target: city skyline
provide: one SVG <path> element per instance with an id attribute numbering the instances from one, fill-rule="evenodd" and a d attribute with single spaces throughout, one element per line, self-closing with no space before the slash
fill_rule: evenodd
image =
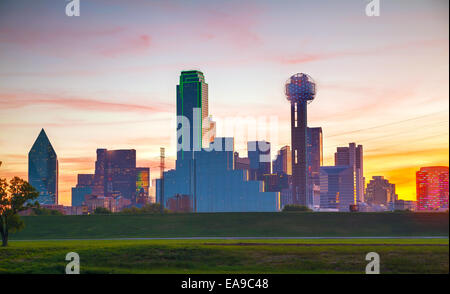
<path id="1" fill-rule="evenodd" d="M 317 100 L 308 109 L 310 127 L 323 127 L 324 166 L 333 165 L 335 148 L 355 141 L 364 146 L 364 177 L 383 176 L 395 185 L 400 199 L 415 199 L 415 172 L 424 166 L 448 165 L 448 3 L 436 1 L 424 5 L 417 1 L 385 3 L 379 19 L 365 17 L 362 1 L 345 1 L 340 7 L 330 1 L 328 10 L 311 4 L 297 4 L 285 1 L 284 13 L 298 13 L 298 19 L 281 21 L 281 9 L 266 1 L 252 2 L 233 14 L 238 3 L 230 0 L 221 11 L 199 0 L 190 8 L 180 2 L 154 5 L 151 11 L 139 12 L 150 5 L 131 0 L 123 13 L 136 16 L 134 23 L 119 17 L 124 6 L 115 0 L 107 9 L 118 16 L 113 24 L 99 13 L 105 2 L 82 3 L 82 22 L 67 19 L 51 1 L 45 1 L 29 16 L 21 1 L 5 1 L 0 6 L 0 65 L 0 158 L 3 163 L 0 176 L 9 178 L 15 175 L 27 179 L 27 154 L 41 128 L 45 129 L 58 155 L 60 171 L 59 192 L 60 204 L 70 204 L 71 188 L 75 186 L 78 174 L 93 173 L 94 152 L 97 148 L 118 149 L 136 149 L 138 166 L 151 167 L 152 178 L 158 175 L 159 147 L 167 147 L 169 169 L 173 166 L 176 152 L 169 140 L 173 126 L 171 118 L 176 111 L 174 90 L 180 70 L 199 69 L 206 75 L 209 88 L 209 112 L 218 117 L 250 115 L 257 117 L 279 116 L 278 146 L 271 146 L 273 160 L 280 147 L 290 145 L 289 110 L 283 92 L 284 81 L 295 72 L 309 72 L 318 84 Z M 13 13 L 1 14 L 6 10 L 27 16 L 35 26 L 14 26 Z M 165 33 L 191 41 L 182 55 L 174 48 L 175 41 Z M 171 25 L 153 13 L 169 14 L 182 17 Z M 307 8 L 324 17 L 316 20 L 295 8 Z M 236 142 L 236 150 L 244 157 L 247 142 Z M 311 23 L 307 30 L 297 33 L 291 26 L 298 27 Z M 186 30 L 180 33 L 176 26 L 184 21 L 188 22 Z M 205 12 L 196 12 L 197 5 L 205 5 Z M 202 20 L 202 13 L 213 15 Z M 148 13 L 155 17 L 143 18 Z M 287 26 L 280 35 L 281 26 Z M 337 32 L 339 37 L 329 37 Z"/>

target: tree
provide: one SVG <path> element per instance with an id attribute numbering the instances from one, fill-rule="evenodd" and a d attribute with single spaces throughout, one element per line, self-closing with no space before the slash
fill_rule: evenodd
<path id="1" fill-rule="evenodd" d="M 31 215 L 39 216 L 40 215 L 50 216 L 51 215 L 62 215 L 64 214 L 59 211 L 54 209 L 43 208 L 39 207 L 36 207 L 32 208 L 32 213 Z"/>
<path id="2" fill-rule="evenodd" d="M 4 179 L 0 179 L 0 232 L 2 239 L 2 246 L 4 247 L 8 245 L 8 240 L 9 232 L 14 232 L 23 229 L 24 225 L 18 214 L 19 212 L 39 205 L 37 202 L 31 202 L 39 196 L 39 193 L 26 181 L 15 176 L 9 183 Z"/>
<path id="3" fill-rule="evenodd" d="M 94 211 L 94 214 L 111 214 L 111 211 L 106 208 L 102 207 L 96 207 Z"/>
<path id="4" fill-rule="evenodd" d="M 284 206 L 282 211 L 284 212 L 295 211 L 304 211 L 302 212 L 313 211 L 307 207 L 308 206 L 293 204 L 289 204 L 291 205 L 286 205 Z"/>

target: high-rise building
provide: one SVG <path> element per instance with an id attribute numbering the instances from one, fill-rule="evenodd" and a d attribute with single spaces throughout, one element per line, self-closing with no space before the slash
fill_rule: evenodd
<path id="1" fill-rule="evenodd" d="M 175 163 L 175 169 L 164 172 L 163 177 L 156 182 L 156 193 L 157 201 L 162 203 L 164 207 L 172 206 L 179 207 L 181 199 L 192 199 L 192 212 L 234 212 L 257 211 L 279 211 L 279 192 L 264 192 L 264 186 L 262 181 L 249 181 L 248 173 L 246 168 L 252 169 L 252 159 L 255 154 L 250 153 L 248 160 L 242 160 L 240 170 L 235 169 L 235 164 L 239 159 L 239 155 L 234 152 L 234 138 L 215 138 L 207 148 L 201 148 L 206 141 L 197 141 L 206 130 L 205 126 L 195 128 L 190 126 L 190 121 L 194 121 L 194 126 L 197 117 L 207 117 L 207 87 L 202 73 L 198 71 L 190 71 L 181 73 L 180 84 L 177 88 L 177 115 L 185 116 L 184 124 L 179 120 L 176 133 L 180 134 L 180 123 L 183 131 L 178 141 L 177 159 Z M 269 159 L 265 159 L 265 149 L 255 149 L 254 151 L 262 153 L 253 164 L 264 162 L 268 163 L 268 173 L 270 173 L 270 144 L 268 154 Z M 197 146 L 193 151 L 188 150 L 193 144 L 187 144 L 187 137 L 194 137 Z M 187 132 L 188 123 L 190 132 Z"/>
<path id="2" fill-rule="evenodd" d="M 76 187 L 72 188 L 72 205 L 79 205 L 87 195 L 92 195 L 98 197 L 121 197 L 135 203 L 138 197 L 143 197 L 148 198 L 149 194 L 149 182 L 150 172 L 149 168 L 136 167 L 136 152 L 134 149 L 126 150 L 117 150 L 97 149 L 97 159 L 95 163 L 95 174 L 79 174 Z"/>
<path id="3" fill-rule="evenodd" d="M 179 85 L 177 85 L 177 131 L 179 132 L 178 141 L 179 147 L 177 153 L 177 159 L 181 160 L 192 157 L 192 150 L 200 151 L 204 146 L 209 144 L 212 139 L 208 132 L 215 132 L 215 124 L 211 122 L 208 113 L 208 85 L 205 81 L 203 73 L 195 70 L 181 72 Z M 204 136 L 206 137 L 204 141 Z"/>
<path id="4" fill-rule="evenodd" d="M 280 207 L 280 196 L 279 192 L 264 192 L 264 185 L 262 181 L 248 181 L 244 170 L 238 170 L 234 169 L 234 145 L 233 138 L 218 138 L 217 136 L 211 145 L 217 146 L 222 145 L 221 151 L 212 150 L 208 151 L 203 150 L 195 153 L 195 159 L 189 160 L 189 165 L 185 164 L 181 165 L 179 161 L 176 162 L 176 169 L 170 170 L 164 173 L 164 202 L 165 207 L 173 203 L 171 199 L 180 195 L 190 195 L 193 203 L 193 212 L 239 212 L 278 211 Z M 156 195 L 160 195 L 161 189 L 161 181 L 157 181 Z M 182 161 L 186 163 L 186 158 Z"/>
<path id="5" fill-rule="evenodd" d="M 320 200 L 320 168 L 323 164 L 323 135 L 321 127 L 309 128 L 308 126 L 307 131 L 307 146 L 308 180 L 308 197 L 307 202 L 309 207 L 319 206 Z"/>
<path id="6" fill-rule="evenodd" d="M 307 154 L 307 104 L 311 102 L 315 97 L 316 93 L 316 88 L 315 83 L 310 76 L 302 73 L 298 73 L 290 77 L 285 86 L 285 94 L 291 105 L 291 136 L 292 158 L 292 194 L 293 204 L 308 205 L 308 177 Z"/>
<path id="7" fill-rule="evenodd" d="M 249 177 L 250 180 L 259 180 L 259 181 L 263 180 L 263 175 L 271 173 L 271 157 L 270 142 L 262 141 L 249 141 L 247 145 L 248 145 L 248 156 L 250 164 Z"/>
<path id="8" fill-rule="evenodd" d="M 58 162 L 57 155 L 44 130 L 42 129 L 28 154 L 28 181 L 39 193 L 37 200 L 40 204 L 45 205 L 58 204 Z"/>
<path id="9" fill-rule="evenodd" d="M 416 182 L 417 204 L 417 210 L 429 210 L 448 209 L 449 197 L 449 167 L 443 166 L 432 166 L 428 167 L 423 167 L 418 171 L 416 173 Z"/>
<path id="10" fill-rule="evenodd" d="M 374 176 L 367 185 L 366 189 L 365 200 L 366 203 L 372 205 L 382 205 L 387 206 L 391 203 L 395 203 L 397 200 L 397 196 L 395 190 L 395 184 L 391 184 L 386 178 L 385 180 L 383 176 Z"/>
<path id="11" fill-rule="evenodd" d="M 292 155 L 291 151 L 290 146 L 283 146 L 278 152 L 276 159 L 274 160 L 272 165 L 273 173 L 276 174 L 281 174 L 283 173 L 288 175 L 292 175 Z"/>
<path id="12" fill-rule="evenodd" d="M 356 205 L 356 199 L 354 191 L 354 183 L 353 168 L 349 166 L 322 166 L 320 169 L 320 209 L 335 209 L 341 211 L 349 211 L 351 205 Z"/>
<path id="13" fill-rule="evenodd" d="M 119 195 L 130 200 L 134 201 L 136 193 L 136 152 L 134 149 L 128 150 L 117 150 L 97 149 L 97 156 L 95 176 L 95 185 L 103 184 L 104 192 L 103 190 L 103 195 L 96 195 L 99 196 L 105 196 L 110 197 Z"/>
<path id="14" fill-rule="evenodd" d="M 356 198 L 358 202 L 364 202 L 364 192 L 365 182 L 363 166 L 363 146 L 361 145 L 356 146 L 356 143 L 350 143 L 348 147 L 337 147 L 337 151 L 335 154 L 335 166 L 348 166 L 352 167 L 354 174 L 354 181 Z"/>

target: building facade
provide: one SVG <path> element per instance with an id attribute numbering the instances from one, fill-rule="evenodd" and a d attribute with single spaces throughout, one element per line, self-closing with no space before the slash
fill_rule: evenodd
<path id="1" fill-rule="evenodd" d="M 389 204 L 397 201 L 397 196 L 395 190 L 395 184 L 391 184 L 386 178 L 385 180 L 383 176 L 374 176 L 367 185 L 366 189 L 365 198 L 365 202 L 370 205 L 383 205 L 388 206 Z"/>
<path id="2" fill-rule="evenodd" d="M 348 166 L 322 166 L 320 169 L 320 209 L 332 209 L 340 211 L 350 211 L 350 205 L 356 205 L 356 199 L 354 191 L 354 179 L 353 168 Z"/>
<path id="3" fill-rule="evenodd" d="M 85 201 L 86 195 L 92 195 L 96 197 L 109 197 L 116 198 L 120 197 L 128 200 L 132 203 L 137 203 L 138 200 L 142 202 L 148 202 L 151 200 L 142 200 L 149 198 L 150 168 L 136 167 L 136 152 L 134 149 L 124 150 L 117 150 L 97 149 L 97 159 L 95 163 L 95 174 L 79 174 L 76 187 L 72 188 L 72 205 L 78 206 L 81 202 Z"/>
<path id="4" fill-rule="evenodd" d="M 276 159 L 273 161 L 272 165 L 272 169 L 274 174 L 283 174 L 292 175 L 292 155 L 291 151 L 290 146 L 283 146 L 278 152 Z"/>
<path id="5" fill-rule="evenodd" d="M 323 135 L 321 127 L 309 128 L 308 126 L 307 131 L 307 166 L 308 178 L 307 205 L 311 208 L 319 206 L 320 200 L 320 167 L 323 166 Z"/>
<path id="6" fill-rule="evenodd" d="M 262 141 L 249 141 L 247 145 L 248 147 L 248 156 L 250 165 L 249 174 L 249 179 L 255 181 L 262 181 L 265 175 L 271 173 L 271 155 L 270 142 Z"/>
<path id="7" fill-rule="evenodd" d="M 44 130 L 42 129 L 28 154 L 28 181 L 39 193 L 37 200 L 41 205 L 58 205 L 58 162 L 57 155 Z"/>
<path id="8" fill-rule="evenodd" d="M 364 192 L 365 182 L 363 164 L 363 146 L 361 145 L 356 146 L 356 143 L 350 143 L 348 147 L 338 147 L 335 156 L 335 166 L 349 166 L 353 168 L 354 174 L 354 183 L 355 187 L 354 189 L 356 196 L 357 202 L 364 202 Z"/>
<path id="9" fill-rule="evenodd" d="M 443 210 L 448 209 L 449 195 L 449 167 L 443 166 L 433 166 L 429 167 L 423 167 L 418 171 L 416 173 L 416 182 L 417 204 L 417 210 Z"/>

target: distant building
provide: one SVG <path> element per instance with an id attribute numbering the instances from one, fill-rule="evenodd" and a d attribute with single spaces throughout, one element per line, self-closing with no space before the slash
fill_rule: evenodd
<path id="1" fill-rule="evenodd" d="M 71 206 L 77 207 L 75 206 L 82 206 L 83 203 L 86 195 L 92 194 L 92 189 L 91 187 L 87 187 L 80 186 L 76 187 L 73 187 L 72 189 Z"/>
<path id="2" fill-rule="evenodd" d="M 320 169 L 320 209 L 336 209 L 340 211 L 350 211 L 350 205 L 356 205 L 356 199 L 354 191 L 354 183 L 353 168 L 348 166 L 322 166 Z"/>
<path id="3" fill-rule="evenodd" d="M 292 153 L 290 147 L 291 146 L 284 146 L 279 150 L 276 158 L 273 162 L 272 165 L 273 173 L 276 174 L 283 174 L 292 175 Z"/>
<path id="4" fill-rule="evenodd" d="M 246 171 L 246 176 L 248 180 L 248 178 L 250 170 L 250 161 L 248 157 L 243 158 L 239 157 L 239 153 L 238 152 L 234 152 L 234 166 L 236 170 L 242 170 Z"/>
<path id="5" fill-rule="evenodd" d="M 307 131 L 307 172 L 308 178 L 307 205 L 312 208 L 319 205 L 320 197 L 320 167 L 323 166 L 323 135 L 321 127 L 309 128 L 308 126 Z"/>
<path id="6" fill-rule="evenodd" d="M 449 167 L 441 166 L 433 166 L 429 167 L 423 167 L 418 171 L 416 173 L 416 182 L 417 204 L 417 210 L 431 210 L 448 209 L 449 197 Z"/>
<path id="7" fill-rule="evenodd" d="M 364 202 L 364 192 L 365 182 L 363 166 L 363 146 L 361 145 L 356 146 L 356 143 L 350 143 L 348 147 L 338 147 L 335 156 L 335 166 L 348 166 L 352 167 L 354 175 L 355 189 L 356 198 L 358 202 Z"/>
<path id="8" fill-rule="evenodd" d="M 280 192 L 284 189 L 290 188 L 289 187 L 290 176 L 289 175 L 282 173 L 279 174 L 267 174 L 263 175 L 264 189 L 265 192 Z"/>
<path id="9" fill-rule="evenodd" d="M 100 207 L 103 208 L 107 209 L 112 212 L 118 212 L 120 211 L 127 206 L 131 204 L 130 200 L 119 196 L 117 197 L 109 197 L 90 195 L 86 195 L 85 200 L 82 204 L 88 207 L 87 208 L 89 213 L 94 213 L 95 209 Z"/>
<path id="10" fill-rule="evenodd" d="M 397 196 L 395 190 L 395 184 L 391 184 L 386 178 L 385 180 L 383 176 L 374 176 L 367 185 L 365 196 L 365 202 L 371 205 L 383 205 L 387 206 L 388 204 L 397 200 Z"/>
<path id="11" fill-rule="evenodd" d="M 392 208 L 392 210 L 404 210 L 415 211 L 416 209 L 416 201 L 404 200 L 399 199 L 390 205 L 394 206 Z"/>
<path id="12" fill-rule="evenodd" d="M 150 168 L 139 167 L 137 168 L 136 169 L 136 198 L 147 198 L 149 197 L 150 177 Z"/>
<path id="13" fill-rule="evenodd" d="M 192 197 L 189 195 L 185 195 L 177 194 L 173 197 L 168 199 L 166 207 L 171 211 L 174 212 L 192 212 L 193 210 L 193 206 Z"/>
<path id="14" fill-rule="evenodd" d="M 150 202 L 150 199 L 143 200 L 149 198 L 150 168 L 136 167 L 136 152 L 134 149 L 126 150 L 117 150 L 97 149 L 97 159 L 95 163 L 95 174 L 79 174 L 76 187 L 72 188 L 72 205 L 79 206 L 84 200 L 87 195 L 93 195 L 97 197 L 111 197 L 115 198 L 120 197 L 127 199 L 132 203 L 143 202 Z"/>
<path id="15" fill-rule="evenodd" d="M 41 205 L 53 205 L 58 204 L 58 162 L 57 155 L 44 130 L 42 129 L 28 154 L 28 181 L 39 193 L 37 200 Z"/>
<path id="16" fill-rule="evenodd" d="M 164 173 L 164 205 L 167 207 L 176 195 L 190 195 L 193 202 L 193 212 L 227 212 L 278 211 L 280 207 L 278 192 L 264 192 L 264 185 L 262 181 L 248 181 L 244 170 L 238 170 L 234 169 L 234 144 L 232 138 L 215 138 L 215 141 L 211 144 L 216 146 L 220 145 L 222 150 L 231 150 L 229 151 L 215 151 L 215 150 L 195 152 L 195 160 L 191 159 L 177 159 L 176 164 L 176 169 L 170 170 Z M 156 193 L 158 202 L 160 202 L 160 189 L 161 181 L 157 181 Z"/>
<path id="17" fill-rule="evenodd" d="M 257 180 L 259 181 L 263 180 L 263 175 L 271 173 L 271 157 L 270 142 L 262 141 L 248 141 L 248 156 L 250 164 L 249 179 L 253 181 Z"/>

